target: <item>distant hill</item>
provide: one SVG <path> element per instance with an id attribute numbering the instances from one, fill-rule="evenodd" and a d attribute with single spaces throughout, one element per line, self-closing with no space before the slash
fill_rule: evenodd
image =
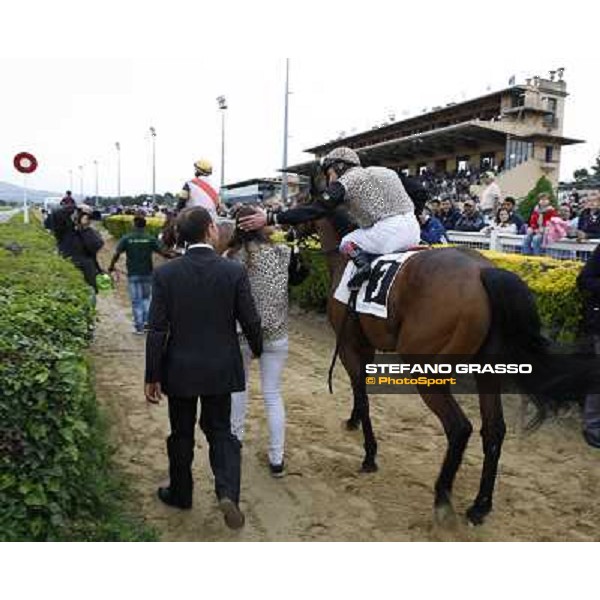
<path id="1" fill-rule="evenodd" d="M 0 181 L 0 200 L 7 202 L 15 202 L 20 203 L 23 199 L 23 188 L 20 186 Z M 40 190 L 28 189 L 27 192 L 29 202 L 34 203 L 43 203 L 44 200 L 49 197 L 62 197 L 62 193 Z"/>

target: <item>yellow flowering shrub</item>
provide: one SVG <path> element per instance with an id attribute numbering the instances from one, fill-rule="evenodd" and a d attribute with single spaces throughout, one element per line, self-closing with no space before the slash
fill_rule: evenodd
<path id="1" fill-rule="evenodd" d="M 114 215 L 104 219 L 103 224 L 110 234 L 117 240 L 133 230 L 133 215 Z M 160 217 L 146 217 L 146 231 L 151 234 L 157 236 L 161 231 L 165 221 L 164 216 Z"/>

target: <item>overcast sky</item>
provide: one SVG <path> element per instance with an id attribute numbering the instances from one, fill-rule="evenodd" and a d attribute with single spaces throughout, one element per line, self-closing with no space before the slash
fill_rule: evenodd
<path id="1" fill-rule="evenodd" d="M 226 183 L 248 178 L 274 175 L 282 160 L 285 59 L 272 53 L 255 56 L 246 52 L 243 44 L 232 53 L 213 51 L 182 52 L 181 46 L 164 38 L 146 46 L 110 44 L 113 30 L 104 29 L 104 49 L 110 49 L 106 58 L 56 58 L 51 55 L 66 48 L 62 34 L 48 44 L 38 42 L 23 53 L 30 58 L 17 58 L 12 51 L 0 56 L 0 180 L 21 184 L 21 177 L 12 170 L 12 155 L 21 150 L 33 151 L 41 165 L 29 183 L 33 187 L 61 192 L 69 185 L 69 169 L 73 170 L 73 191 L 79 192 L 79 165 L 84 165 L 84 192 L 94 194 L 93 160 L 99 160 L 99 194 L 116 195 L 116 140 L 122 146 L 122 194 L 151 191 L 150 125 L 157 129 L 157 192 L 177 191 L 190 175 L 193 161 L 204 156 L 213 162 L 215 183 L 220 180 L 220 117 L 215 97 L 225 95 L 229 105 L 226 117 Z M 597 88 L 598 52 L 586 43 L 585 24 L 576 31 L 566 29 L 550 44 L 512 45 L 504 52 L 501 45 L 508 42 L 505 25 L 498 24 L 493 46 L 481 49 L 475 38 L 489 34 L 489 26 L 469 30 L 469 44 L 461 35 L 438 35 L 444 20 L 432 24 L 428 36 L 420 25 L 419 51 L 408 36 L 397 35 L 391 53 L 384 35 L 379 49 L 370 42 L 371 52 L 340 53 L 341 47 L 328 41 L 332 31 L 316 44 L 323 47 L 320 56 L 299 52 L 291 58 L 289 163 L 308 159 L 301 150 L 337 136 L 339 132 L 361 131 L 386 120 L 391 110 L 399 119 L 448 102 L 456 102 L 506 86 L 512 74 L 522 83 L 526 76 L 546 75 L 550 68 L 564 67 L 568 90 L 564 135 L 587 140 L 586 144 L 565 148 L 560 178 L 569 178 L 575 168 L 589 165 L 600 148 L 600 125 Z M 184 30 L 201 46 L 203 27 L 189 23 Z M 71 27 L 68 35 L 84 56 L 91 44 L 80 44 L 77 27 Z M 361 26 L 361 15 L 346 14 L 357 28 Z M 229 30 L 231 42 L 240 23 L 237 18 Z M 274 31 L 275 23 L 266 23 L 259 32 Z M 121 58 L 117 52 L 130 50 L 132 58 Z M 168 56 L 165 47 L 184 56 Z M 166 32 L 171 26 L 169 19 L 163 23 Z M 284 51 L 273 39 L 272 48 Z M 523 7 L 521 14 L 525 20 L 529 13 Z"/>

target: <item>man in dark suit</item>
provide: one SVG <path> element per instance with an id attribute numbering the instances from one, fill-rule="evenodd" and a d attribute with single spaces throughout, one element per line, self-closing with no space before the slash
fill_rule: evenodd
<path id="1" fill-rule="evenodd" d="M 254 355 L 259 356 L 262 351 L 261 323 L 251 295 L 248 277 L 242 265 L 218 256 L 213 247 L 218 240 L 219 232 L 207 210 L 196 207 L 181 211 L 176 224 L 179 242 L 188 244 L 186 254 L 156 269 L 154 273 L 146 352 L 145 396 L 150 403 L 159 403 L 162 391 L 167 395 L 171 433 L 167 440 L 170 486 L 158 488 L 158 496 L 166 504 L 180 508 L 190 508 L 192 503 L 192 471 L 194 436 L 198 396 L 201 402 L 200 426 L 208 441 L 210 465 L 214 475 L 216 495 L 227 525 L 231 528 L 243 527 L 245 515 L 239 510 L 241 447 L 230 427 L 231 393 L 245 390 L 245 376 L 236 327 L 238 321 Z"/>
<path id="2" fill-rule="evenodd" d="M 583 292 L 584 306 L 584 330 L 588 335 L 594 351 L 596 355 L 600 355 L 600 244 L 594 251 L 579 274 L 577 281 L 579 290 Z M 583 414 L 583 433 L 586 441 L 591 447 L 600 448 L 600 393 L 589 393 L 585 399 Z"/>

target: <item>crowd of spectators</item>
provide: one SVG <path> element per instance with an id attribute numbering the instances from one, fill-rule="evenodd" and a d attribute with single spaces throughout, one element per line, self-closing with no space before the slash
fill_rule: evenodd
<path id="1" fill-rule="evenodd" d="M 443 195 L 431 198 L 420 216 L 422 227 L 423 240 L 432 243 L 443 243 L 448 237 L 446 232 L 481 232 L 488 235 L 494 232 L 523 235 L 522 253 L 537 255 L 542 254 L 548 245 L 564 239 L 573 239 L 579 241 L 600 238 L 600 191 L 594 189 L 585 196 L 580 196 L 576 193 L 562 196 L 559 200 L 557 207 L 553 206 L 550 196 L 543 193 L 538 196 L 536 204 L 527 219 L 523 219 L 517 211 L 517 201 L 509 196 L 503 198 L 493 176 L 483 176 L 478 180 L 483 184 L 479 197 L 470 194 L 459 199 L 450 195 Z"/>
<path id="2" fill-rule="evenodd" d="M 491 173 L 495 175 L 502 170 L 499 168 L 492 171 L 467 168 L 469 169 L 461 169 L 453 173 L 443 172 L 435 172 L 425 169 L 416 177 L 427 192 L 431 197 L 444 198 L 448 198 L 456 202 L 463 201 L 470 197 L 471 186 L 482 184 L 487 176 Z"/>

